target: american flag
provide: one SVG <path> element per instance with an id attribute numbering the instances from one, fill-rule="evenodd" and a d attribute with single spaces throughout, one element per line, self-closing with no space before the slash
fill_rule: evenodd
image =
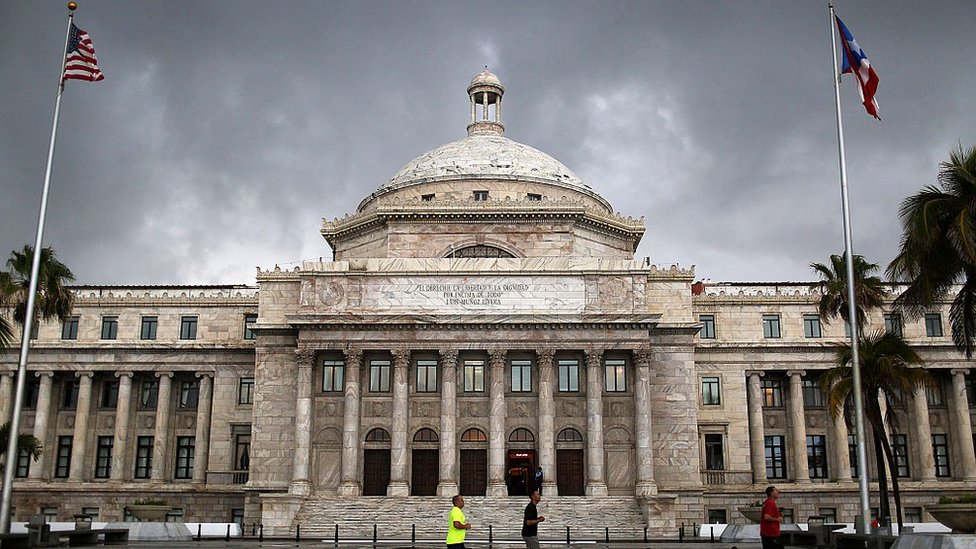
<path id="1" fill-rule="evenodd" d="M 86 80 L 92 82 L 99 81 L 105 78 L 98 66 L 93 45 L 88 33 L 78 28 L 72 22 L 66 55 L 63 80 L 72 79 Z"/>

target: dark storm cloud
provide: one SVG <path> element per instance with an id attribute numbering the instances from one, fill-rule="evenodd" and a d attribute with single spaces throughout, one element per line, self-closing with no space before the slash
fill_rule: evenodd
<path id="1" fill-rule="evenodd" d="M 826 5 L 819 2 L 471 2 L 288 2 L 89 2 L 82 2 L 76 23 L 91 33 L 106 80 L 97 84 L 69 82 L 63 105 L 46 242 L 55 247 L 84 283 L 253 283 L 253 268 L 331 255 L 318 233 L 321 219 L 344 215 L 415 155 L 463 135 L 467 114 L 465 84 L 486 63 L 506 84 L 506 135 L 548 152 L 571 168 L 626 215 L 646 216 L 648 231 L 638 253 L 660 264 L 696 264 L 699 277 L 748 280 L 810 279 L 808 265 L 842 249 L 837 160 Z M 837 7 L 880 74 L 881 124 L 864 114 L 850 80 L 842 88 L 857 250 L 883 266 L 894 254 L 900 233 L 895 213 L 901 199 L 933 179 L 952 146 L 976 144 L 973 69 L 975 4 L 963 1 L 922 4 L 903 2 L 845 2 Z M 64 22 L 63 1 L 8 3 L 0 20 L 0 45 L 7 51 L 0 112 L 0 250 L 10 250 L 33 240 Z"/>

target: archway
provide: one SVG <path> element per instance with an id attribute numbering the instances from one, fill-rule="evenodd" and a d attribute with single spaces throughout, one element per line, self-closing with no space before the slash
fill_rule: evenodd
<path id="1" fill-rule="evenodd" d="M 557 434 L 556 443 L 556 476 L 557 488 L 559 495 L 572 495 L 579 496 L 584 494 L 584 480 L 585 476 L 583 438 L 579 431 L 574 428 L 565 428 Z"/>
<path id="2" fill-rule="evenodd" d="M 438 447 L 439 437 L 433 429 L 427 428 L 421 428 L 414 434 L 411 461 L 411 495 L 418 496 L 435 496 L 439 477 L 439 454 Z"/>
<path id="3" fill-rule="evenodd" d="M 391 457 L 391 437 L 389 432 L 381 428 L 375 428 L 366 433 L 363 466 L 364 477 L 363 482 L 363 496 L 386 496 L 390 479 Z"/>
<path id="4" fill-rule="evenodd" d="M 487 483 L 487 471 L 488 467 L 487 458 L 487 436 L 484 431 L 477 428 L 470 428 L 463 432 L 460 441 L 460 477 L 459 490 L 462 495 L 482 496 L 486 495 Z"/>

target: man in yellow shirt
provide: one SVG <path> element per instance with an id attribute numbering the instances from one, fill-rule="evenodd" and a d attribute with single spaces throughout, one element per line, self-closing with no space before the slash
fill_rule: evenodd
<path id="1" fill-rule="evenodd" d="M 471 524 L 467 522 L 462 510 L 464 506 L 464 498 L 460 495 L 455 495 L 452 499 L 453 507 L 449 516 L 449 529 L 446 540 L 446 544 L 449 549 L 464 549 L 464 541 L 467 530 L 471 528 Z"/>

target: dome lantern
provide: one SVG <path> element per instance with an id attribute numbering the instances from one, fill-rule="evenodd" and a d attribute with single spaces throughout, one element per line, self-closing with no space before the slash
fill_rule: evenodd
<path id="1" fill-rule="evenodd" d="M 484 70 L 474 77 L 467 89 L 470 100 L 471 120 L 467 127 L 468 135 L 504 135 L 504 127 L 501 121 L 501 105 L 504 89 L 498 77 L 487 69 L 487 65 Z"/>

